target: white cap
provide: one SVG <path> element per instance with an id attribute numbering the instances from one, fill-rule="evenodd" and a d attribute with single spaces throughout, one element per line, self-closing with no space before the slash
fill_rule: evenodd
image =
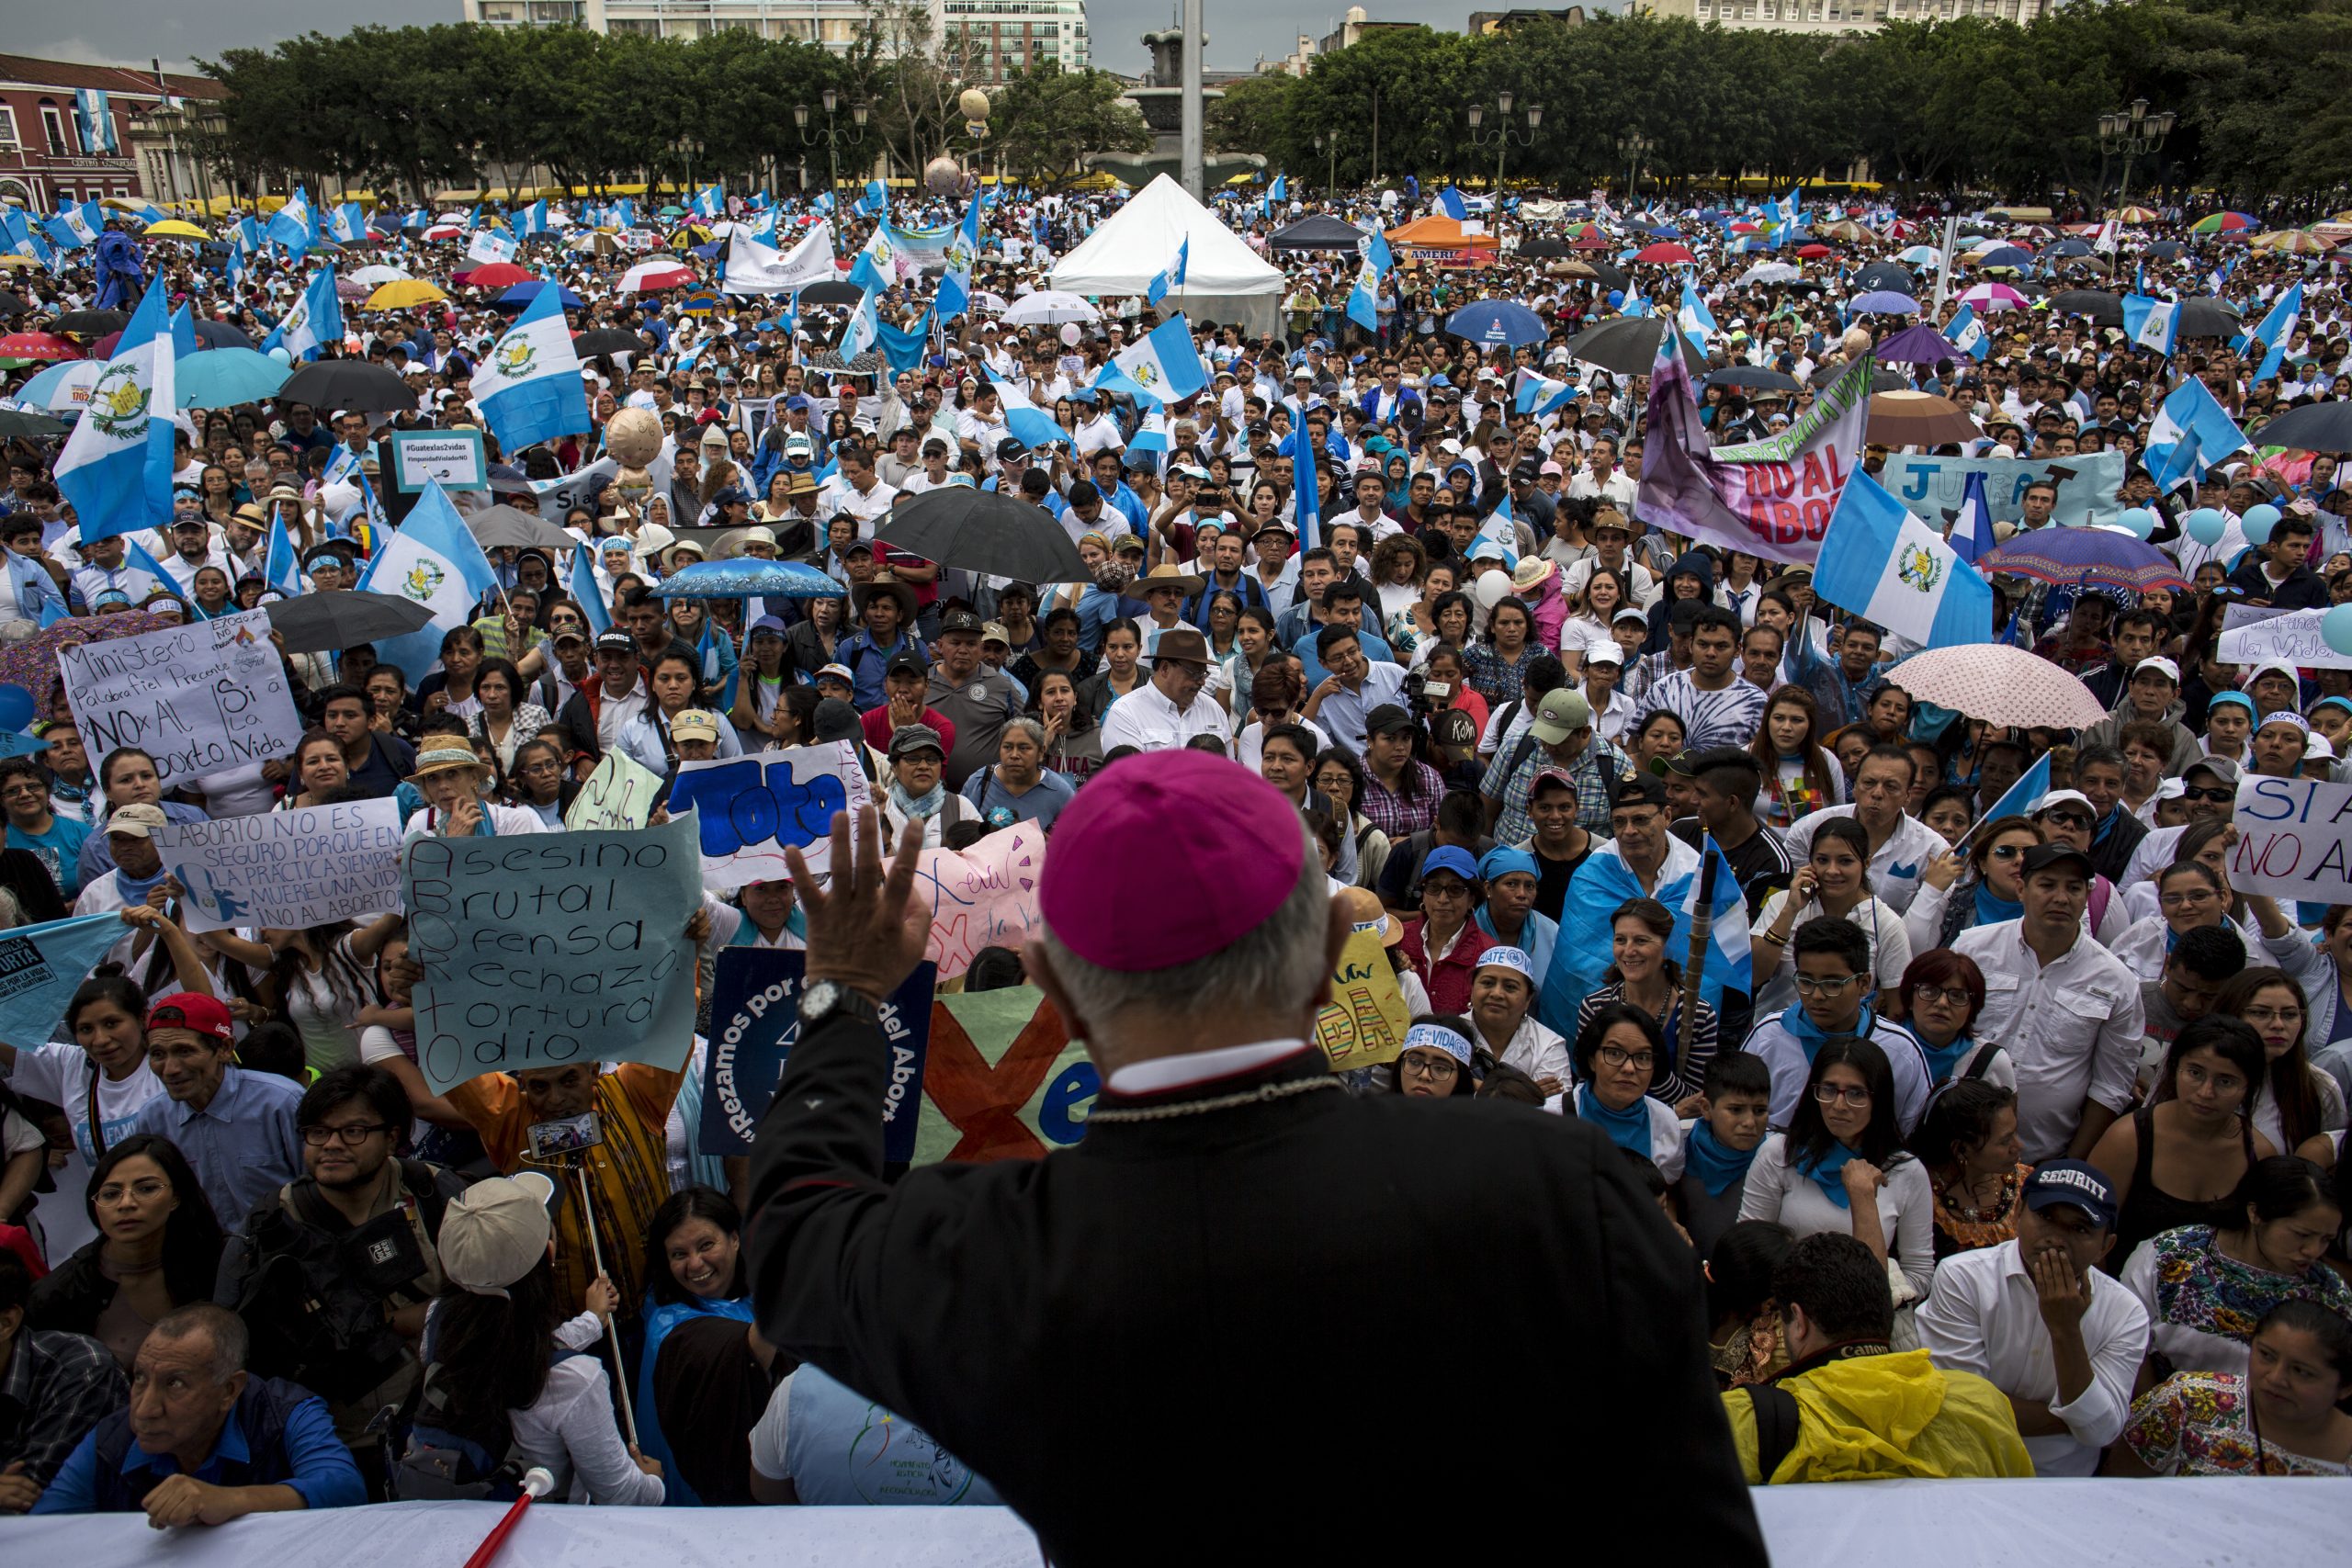
<path id="1" fill-rule="evenodd" d="M 2096 818 L 2098 813 L 2092 802 L 2081 792 L 2071 789 L 2052 791 L 2043 796 L 2031 813 L 2035 816 L 2042 815 L 2064 804 L 2078 805 L 2087 810 Z"/>
<path id="2" fill-rule="evenodd" d="M 2153 669 L 2161 672 L 2177 686 L 2180 683 L 2180 671 L 2177 664 L 2169 658 L 2155 656 L 2142 660 L 2132 668 L 2132 675 Z"/>

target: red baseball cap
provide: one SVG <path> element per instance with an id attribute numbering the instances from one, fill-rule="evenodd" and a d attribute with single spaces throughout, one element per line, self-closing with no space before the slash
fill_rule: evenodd
<path id="1" fill-rule="evenodd" d="M 150 1032 L 159 1027 L 183 1028 L 223 1042 L 233 1038 L 233 1021 L 226 1006 L 216 998 L 177 991 L 157 999 L 152 1006 L 145 1023 Z"/>

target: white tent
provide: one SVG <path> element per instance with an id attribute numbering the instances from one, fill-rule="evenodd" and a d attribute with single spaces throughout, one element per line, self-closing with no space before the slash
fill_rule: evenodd
<path id="1" fill-rule="evenodd" d="M 1281 271 L 1264 260 L 1170 178 L 1162 174 L 1132 197 L 1053 268 L 1049 284 L 1055 288 L 1098 298 L 1143 296 L 1151 278 L 1173 262 L 1180 244 L 1188 240 L 1187 281 L 1162 302 L 1163 310 L 1182 310 L 1196 327 L 1208 321 L 1235 324 L 1251 333 L 1276 333 L 1283 280 Z"/>

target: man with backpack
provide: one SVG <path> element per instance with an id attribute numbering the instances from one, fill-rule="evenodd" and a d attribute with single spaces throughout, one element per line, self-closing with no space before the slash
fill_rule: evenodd
<path id="1" fill-rule="evenodd" d="M 1623 751 L 1594 732 L 1591 709 L 1585 696 L 1572 689 L 1563 688 L 1545 693 L 1538 702 L 1526 737 L 1499 752 L 1480 783 L 1489 823 L 1497 841 L 1521 845 L 1533 836 L 1534 825 L 1528 808 L 1535 779 L 1546 771 L 1560 770 L 1575 783 L 1578 799 L 1577 821 L 1591 832 L 1607 832 L 1619 789 L 1632 773 L 1632 762 Z"/>
<path id="2" fill-rule="evenodd" d="M 254 1371 L 302 1384 L 326 1400 L 338 1436 L 352 1447 L 373 1492 L 381 1496 L 381 1414 L 402 1411 L 420 1374 L 415 1349 L 429 1303 L 445 1283 L 436 1246 L 444 1211 L 466 1184 L 448 1169 L 395 1156 L 396 1145 L 411 1119 L 409 1101 L 398 1079 L 379 1066 L 354 1065 L 329 1070 L 304 1092 L 295 1113 L 306 1173 L 251 1213 L 225 1247 L 214 1299 L 243 1318 L 253 1334 Z"/>

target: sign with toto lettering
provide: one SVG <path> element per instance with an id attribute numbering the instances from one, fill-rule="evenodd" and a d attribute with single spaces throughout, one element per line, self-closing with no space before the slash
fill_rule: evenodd
<path id="1" fill-rule="evenodd" d="M 785 849 L 800 847 L 813 874 L 829 871 L 831 823 L 836 812 L 854 812 L 873 801 L 872 789 L 858 762 L 856 741 L 841 741 L 729 759 L 682 762 L 666 807 L 673 817 L 695 812 L 705 886 L 719 890 L 790 877 Z"/>

